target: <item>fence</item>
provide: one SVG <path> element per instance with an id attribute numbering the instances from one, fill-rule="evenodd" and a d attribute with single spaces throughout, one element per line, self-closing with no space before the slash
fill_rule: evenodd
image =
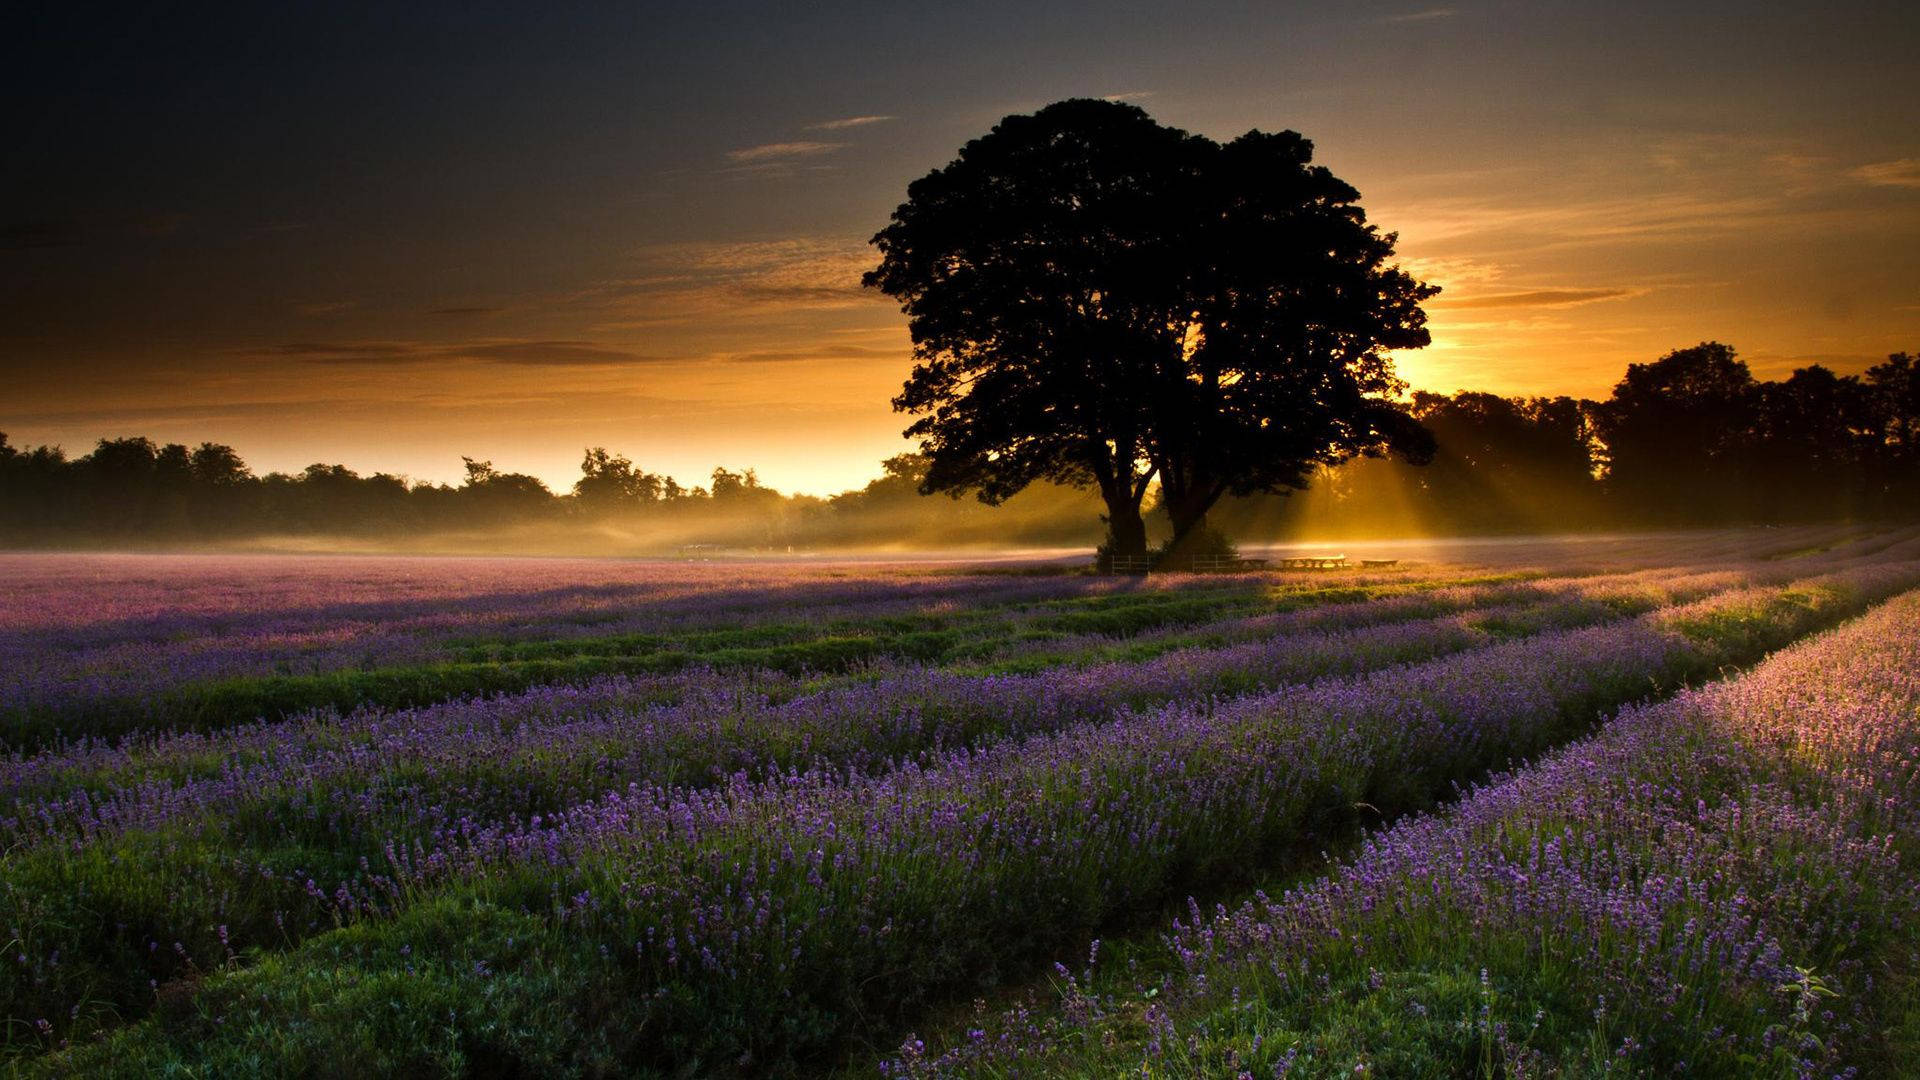
<path id="1" fill-rule="evenodd" d="M 1249 559 L 1228 555 L 1195 555 L 1186 566 L 1162 564 L 1157 565 L 1151 556 L 1115 556 L 1107 558 L 1101 565 L 1104 572 L 1116 574 L 1145 574 L 1151 571 L 1171 572 L 1188 571 L 1196 573 L 1245 572 L 1267 569 L 1267 559 Z"/>
<path id="2" fill-rule="evenodd" d="M 1265 567 L 1266 560 L 1243 559 L 1232 555 L 1211 554 L 1193 555 L 1192 570 L 1197 573 L 1220 572 L 1228 572 L 1261 569 Z"/>

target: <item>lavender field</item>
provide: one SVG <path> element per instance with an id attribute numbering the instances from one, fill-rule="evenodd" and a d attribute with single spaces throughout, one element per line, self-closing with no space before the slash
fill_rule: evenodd
<path id="1" fill-rule="evenodd" d="M 0 916 L 5 1066 L 21 1075 L 1712 1076 L 1895 1076 L 1920 1045 L 1920 532 L 1810 527 L 1443 547 L 1370 570 L 1113 577 L 1043 562 L 704 562 L 363 557 L 0 555 Z"/>

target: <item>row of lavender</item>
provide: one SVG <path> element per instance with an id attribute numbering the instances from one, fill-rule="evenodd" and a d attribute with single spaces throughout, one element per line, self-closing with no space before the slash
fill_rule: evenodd
<path id="1" fill-rule="evenodd" d="M 1065 576 L 919 576 L 866 572 L 711 588 L 598 587 L 477 597 L 440 607 L 364 604 L 311 607 L 303 596 L 284 597 L 257 616 L 209 618 L 191 614 L 58 630 L 28 628 L 0 634 L 0 715 L 72 717 L 74 733 L 86 734 L 88 718 L 113 709 L 160 724 L 168 692 L 233 680 L 307 677 L 339 672 L 389 671 L 462 661 L 560 657 L 630 648 L 673 650 L 704 633 L 761 643 L 798 642 L 833 634 L 869 637 L 914 630 L 959 630 L 980 641 L 1030 639 L 1034 623 L 1072 624 L 1074 611 L 1092 615 L 1124 607 L 1172 626 L 1209 618 L 1209 607 L 1254 608 L 1264 599 L 1314 601 L 1316 585 L 1303 580 L 1268 589 L 1207 577 L 1178 576 L 1145 582 Z M 1411 590 L 1445 584 L 1457 571 L 1430 571 L 1342 579 L 1339 588 Z M 1054 645 L 1063 650 L 1097 643 L 1097 635 L 1065 635 Z"/>
<path id="2" fill-rule="evenodd" d="M 1090 660 L 1122 644 L 1135 656 L 1192 645 L 1252 640 L 1295 629 L 1364 625 L 1377 619 L 1412 618 L 1551 597 L 1576 580 L 1527 574 L 1475 575 L 1489 581 L 1463 584 L 1459 572 L 1438 571 L 1360 580 L 1343 579 L 1338 585 L 1317 587 L 1303 583 L 1225 587 L 1189 578 L 1153 586 L 1151 594 L 1196 599 L 1199 605 L 1166 604 L 1168 625 L 1142 630 L 1122 638 L 1096 632 L 1059 634 L 1042 643 L 1008 633 L 1010 623 L 1051 606 L 1117 598 L 1111 588 L 1080 578 L 1082 593 L 1064 592 L 1048 597 L 996 595 L 997 608 L 982 598 L 983 611 L 999 615 L 998 621 L 975 614 L 971 628 L 983 640 L 1000 639 L 1008 656 L 1043 659 L 1035 668 Z M 0 705 L 42 704 L 83 716 L 90 701 L 126 691 L 132 680 L 142 680 L 152 692 L 203 680 L 208 671 L 200 666 L 160 664 L 137 671 L 125 666 L 109 681 L 78 677 L 43 663 L 41 688 L 21 699 L 0 699 Z M 883 602 L 811 609 L 768 606 L 790 622 L 831 619 L 856 626 L 897 615 L 905 602 L 895 598 Z M 674 699 L 712 674 L 696 664 L 689 677 L 678 673 L 624 680 L 633 701 L 643 692 L 657 699 Z M 727 681 L 765 688 L 766 693 L 790 695 L 812 680 L 788 678 L 780 673 L 738 669 Z M 240 670 L 252 671 L 275 661 L 271 643 L 238 644 L 228 659 Z M 912 618 L 937 620 L 949 601 L 927 601 L 911 609 Z M 144 744 L 170 733 L 163 729 L 114 737 L 104 743 Z M 415 641 L 385 659 L 421 658 L 425 643 Z M 1351 603 L 1356 594 L 1394 602 Z M 77 741 L 99 747 L 103 741 L 82 735 Z M 54 645 L 40 644 L 41 653 L 58 652 Z"/>
<path id="3" fill-rule="evenodd" d="M 370 789 L 396 770 L 443 778 L 468 776 L 478 764 L 497 770 L 537 757 L 550 785 L 565 782 L 573 801 L 630 783 L 713 782 L 740 771 L 756 774 L 836 764 L 872 772 L 911 754 L 1058 729 L 1178 698 L 1201 701 L 1442 655 L 1508 636 L 1592 624 L 1748 585 L 1786 579 L 1802 567 L 1776 565 L 1740 572 L 1642 574 L 1441 589 L 1374 601 L 1245 618 L 1207 629 L 1217 646 L 1175 649 L 1146 662 L 1056 668 L 1032 675 L 974 675 L 906 665 L 809 692 L 792 676 L 699 671 L 652 678 L 622 677 L 422 708 L 265 723 L 217 733 L 170 733 L 109 743 L 93 741 L 0 762 L 0 843 L 15 847 L 140 825 L 297 789 L 312 793 L 344 778 Z"/>
<path id="4" fill-rule="evenodd" d="M 1428 610 L 1475 606 L 1507 634 L 1589 623 L 1729 589 L 1751 575 L 1633 575 L 1568 582 L 1464 588 L 1252 619 L 1264 632 L 1297 631 L 1249 645 L 1171 654 L 1154 665 L 995 679 L 907 669 L 861 684 L 792 697 L 767 696 L 731 676 L 690 676 L 685 700 L 673 706 L 644 706 L 658 687 L 635 689 L 624 680 L 388 714 L 259 725 L 237 732 L 86 745 L 14 760 L 4 773 L 14 812 L 4 823 L 7 916 L 21 942 L 49 959 L 32 976 L 39 988 L 87 979 L 89 966 L 132 964 L 154 981 L 217 964 L 234 948 L 277 944 L 333 925 L 336 917 L 362 909 L 372 863 L 387 864 L 390 850 L 418 851 L 449 834 L 503 827 L 637 783 L 664 789 L 683 777 L 720 783 L 717 759 L 763 777 L 792 766 L 884 772 L 888 764 L 875 747 L 926 753 L 976 740 L 1000 741 L 1097 721 L 1201 687 L 1221 691 L 1381 666 L 1487 644 L 1494 636 L 1458 616 L 1410 619 Z M 103 937 L 83 921 L 60 933 L 21 929 L 62 922 L 66 897 L 85 904 L 95 919 L 111 914 L 115 932 Z"/>
<path id="5" fill-rule="evenodd" d="M 571 725 L 579 743 L 641 740 L 682 779 L 828 760 L 871 761 L 994 734 L 1047 729 L 1181 696 L 1218 697 L 1438 655 L 1488 639 L 1581 624 L 1698 598 L 1737 585 L 1770 583 L 1853 562 L 1838 552 L 1822 559 L 1767 562 L 1710 572 L 1663 571 L 1448 586 L 1445 578 L 1396 579 L 1366 603 L 1330 603 L 1142 633 L 1123 640 L 1128 662 L 1100 661 L 1100 634 L 1065 639 L 1042 651 L 1079 647 L 1082 665 L 1056 665 L 1030 676 L 976 675 L 892 664 L 835 685 L 771 672 L 694 670 L 663 676 L 610 678 L 422 709 L 360 710 L 351 715 L 239 726 L 215 733 L 161 731 L 112 740 L 81 739 L 64 747 L 0 759 L 0 800 L 14 809 L 0 826 L 16 835 L 36 818 L 66 816 L 43 805 L 46 796 L 77 803 L 85 816 L 121 817 L 130 791 L 139 802 L 199 799 L 182 781 L 211 778 L 227 786 L 257 786 L 269 775 L 313 769 L 320 775 L 447 752 L 487 751 L 531 725 Z M 603 763 L 608 780 L 623 783 L 652 773 Z M 1875 557 L 1883 560 L 1920 553 L 1920 543 L 1907 541 Z"/>
<path id="6" fill-rule="evenodd" d="M 1327 878 L 1281 895 L 1177 922 L 1169 938 L 1174 973 L 1156 982 L 1096 968 L 1078 979 L 1061 968 L 1063 998 L 1048 1011 L 1011 1013 L 973 1029 L 941 1057 L 910 1039 L 891 1069 L 897 1075 L 1013 1076 L 1550 1075 L 1854 1076 L 1904 1073 L 1920 1023 L 1913 1007 L 1920 948 L 1920 594 L 1908 594 L 1846 627 L 1774 657 L 1749 675 L 1623 713 L 1598 735 L 1482 787 L 1454 811 L 1390 828 Z"/>
<path id="7" fill-rule="evenodd" d="M 446 1067 L 479 1047 L 533 1070 L 724 1062 L 749 1071 L 771 1067 L 898 1017 L 1181 891 L 1283 858 L 1286 849 L 1348 819 L 1363 804 L 1390 811 L 1420 806 L 1454 782 L 1579 734 L 1599 711 L 1767 650 L 1920 580 L 1920 565 L 1865 567 L 1787 588 L 1747 589 L 1602 627 L 1556 632 L 1370 676 L 1211 703 L 1190 703 L 924 757 L 875 774 L 817 770 L 696 788 L 642 783 L 554 815 L 519 821 L 427 813 L 428 831 L 383 852 L 384 868 L 325 899 L 359 923 L 252 969 L 207 982 L 191 999 L 195 1024 L 146 1024 L 111 1043 L 117 1061 L 154 1063 L 154 1056 L 285 1055 L 280 1064 L 342 1046 L 362 1048 L 365 1068 Z M 342 1007 L 347 998 L 404 977 L 406 1000 L 370 1014 Z M 62 982 L 35 940 L 19 965 L 49 989 Z M 563 1038 L 529 1021 L 538 1014 L 575 1017 Z M 480 1001 L 485 1008 L 434 1012 L 447 1003 Z M 269 1046 L 240 1033 L 275 1030 Z"/>
<path id="8" fill-rule="evenodd" d="M 676 633 L 781 623 L 809 626 L 897 617 L 970 618 L 984 611 L 1167 592 L 1205 594 L 1228 588 L 1215 579 L 1178 576 L 1148 581 L 944 572 L 884 566 L 755 566 L 750 573 L 728 565 L 669 565 L 559 560 L 289 560 L 262 558 L 0 556 L 0 572 L 10 584 L 0 595 L 0 712 L 34 708 L 78 715 L 91 703 L 148 696 L 182 684 L 224 679 L 393 667 L 447 661 L 465 640 L 552 641 L 637 633 Z M 1804 529 L 1691 540 L 1639 552 L 1666 565 L 1697 557 L 1720 563 L 1787 552 L 1797 545 L 1833 545 L 1829 554 L 1862 553 L 1900 538 L 1889 534 L 1856 538 Z M 1406 584 L 1450 574 L 1444 571 L 1341 578 L 1341 585 Z"/>

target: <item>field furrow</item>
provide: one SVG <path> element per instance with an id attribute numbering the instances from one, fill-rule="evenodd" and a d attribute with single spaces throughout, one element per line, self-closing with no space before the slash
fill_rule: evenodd
<path id="1" fill-rule="evenodd" d="M 1169 937 L 1165 975 L 1120 972 L 1103 965 L 1061 978 L 1058 998 L 1038 1008 L 977 1020 L 943 1052 L 910 1038 L 890 1075 L 1010 1076 L 1423 1075 L 1689 1075 L 1724 1076 L 1904 1075 L 1918 1031 L 1911 996 L 1920 967 L 1920 815 L 1920 594 L 1908 593 L 1849 625 L 1776 655 L 1747 675 L 1618 715 L 1599 734 L 1477 789 L 1456 809 L 1386 829 L 1324 880 L 1180 920 Z"/>
<path id="2" fill-rule="evenodd" d="M 1027 961 L 1203 882 L 1236 880 L 1355 818 L 1359 803 L 1387 813 L 1423 807 L 1454 784 L 1581 734 L 1602 711 L 1757 658 L 1920 578 L 1920 566 L 1863 567 L 1786 586 L 1745 588 L 1594 629 L 1558 630 L 1392 671 L 1197 706 L 1193 701 L 914 760 L 874 775 L 823 769 L 699 788 L 638 785 L 555 814 L 512 823 L 465 818 L 385 855 L 358 883 L 315 898 L 355 924 L 208 982 L 191 996 L 196 1015 L 246 1014 L 254 1025 L 341 1014 L 344 999 L 403 976 L 411 990 L 370 1030 L 296 1024 L 279 1062 L 294 1065 L 326 1043 L 377 1041 L 417 1065 L 437 1069 L 477 1047 L 538 1068 L 595 1069 L 594 1062 L 725 1062 L 748 1071 L 789 1066 L 910 1015 L 925 1004 L 990 984 Z M 607 1018 L 563 1045 L 544 1039 L 533 1019 L 559 1008 Z M 465 1025 L 434 1010 L 478 993 L 492 1002 Z M 413 1029 L 434 1014 L 434 1033 Z"/>

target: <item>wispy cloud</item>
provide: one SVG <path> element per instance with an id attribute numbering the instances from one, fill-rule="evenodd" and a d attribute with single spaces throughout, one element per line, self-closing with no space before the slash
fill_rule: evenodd
<path id="1" fill-rule="evenodd" d="M 1403 24 L 1427 22 L 1455 17 L 1459 12 L 1452 8 L 1434 8 L 1388 16 L 1378 19 L 1379 24 Z"/>
<path id="2" fill-rule="evenodd" d="M 1785 171 L 1805 171 L 1819 168 L 1826 164 L 1829 159 L 1820 155 L 1789 151 L 1770 153 L 1765 159 L 1767 163 Z"/>
<path id="3" fill-rule="evenodd" d="M 59 409 L 14 413 L 9 416 L 14 422 L 38 425 L 125 425 L 136 428 L 142 425 L 184 424 L 205 425 L 267 415 L 307 416 L 314 409 L 364 406 L 364 399 L 352 397 L 301 397 L 296 394 L 277 399 L 183 402 L 175 404 L 156 402 L 127 406 L 90 405 L 80 409 Z"/>
<path id="4" fill-rule="evenodd" d="M 505 308 L 494 306 L 449 306 L 430 310 L 428 314 L 439 316 L 458 317 L 478 316 L 496 314 L 502 312 Z"/>
<path id="5" fill-rule="evenodd" d="M 772 143 L 737 149 L 727 152 L 726 157 L 732 162 L 746 164 L 781 161 L 820 156 L 843 148 L 848 144 L 840 142 L 812 141 L 803 140 Z"/>
<path id="6" fill-rule="evenodd" d="M 1675 191 L 1623 197 L 1608 194 L 1521 203 L 1499 196 L 1440 197 L 1410 205 L 1396 219 L 1403 235 L 1427 242 L 1473 243 L 1481 256 L 1505 259 L 1517 252 L 1608 242 L 1670 240 L 1742 230 L 1822 212 L 1793 204 L 1777 192 L 1733 193 Z"/>
<path id="7" fill-rule="evenodd" d="M 716 353 L 712 358 L 736 363 L 806 363 L 826 361 L 868 361 L 873 360 L 904 361 L 911 356 L 910 347 L 884 348 L 830 342 L 825 344 L 799 346 L 791 348 L 763 349 Z"/>
<path id="8" fill-rule="evenodd" d="M 533 340 L 487 339 L 472 342 L 366 341 L 284 343 L 265 351 L 265 355 L 319 365 L 407 365 L 440 362 L 464 362 L 535 367 L 594 367 L 628 365 L 660 360 L 603 343 L 575 340 Z"/>
<path id="9" fill-rule="evenodd" d="M 475 359 L 494 363 L 531 366 L 593 366 L 643 363 L 657 358 L 602 344 L 584 341 L 555 340 L 551 341 L 507 341 L 459 345 L 450 350 L 452 356 L 463 359 Z"/>
<path id="10" fill-rule="evenodd" d="M 1103 100 L 1115 102 L 1121 102 L 1141 100 L 1153 97 L 1156 92 L 1151 90 L 1136 90 L 1103 95 Z"/>
<path id="11" fill-rule="evenodd" d="M 1587 289 L 1544 289 L 1481 294 L 1456 298 L 1440 297 L 1434 303 L 1461 309 L 1504 308 L 1552 308 L 1577 306 L 1604 301 L 1637 297 L 1646 293 L 1645 289 L 1621 288 L 1591 288 Z"/>
<path id="12" fill-rule="evenodd" d="M 872 252 L 860 237 L 797 237 L 782 240 L 659 245 L 640 252 L 636 274 L 601 284 L 577 297 L 580 302 L 609 311 L 619 320 L 609 325 L 624 327 L 707 320 L 724 316 L 730 320 L 873 305 L 885 299 L 860 286 L 861 275 L 875 261 Z"/>
<path id="13" fill-rule="evenodd" d="M 1920 188 L 1920 158 L 1903 158 L 1884 162 L 1865 164 L 1849 171 L 1851 176 L 1871 185 L 1910 188 Z"/>
<path id="14" fill-rule="evenodd" d="M 868 126 L 897 119 L 891 115 L 874 114 L 849 117 L 831 120 L 808 125 L 804 130 L 827 131 L 837 131 Z"/>

